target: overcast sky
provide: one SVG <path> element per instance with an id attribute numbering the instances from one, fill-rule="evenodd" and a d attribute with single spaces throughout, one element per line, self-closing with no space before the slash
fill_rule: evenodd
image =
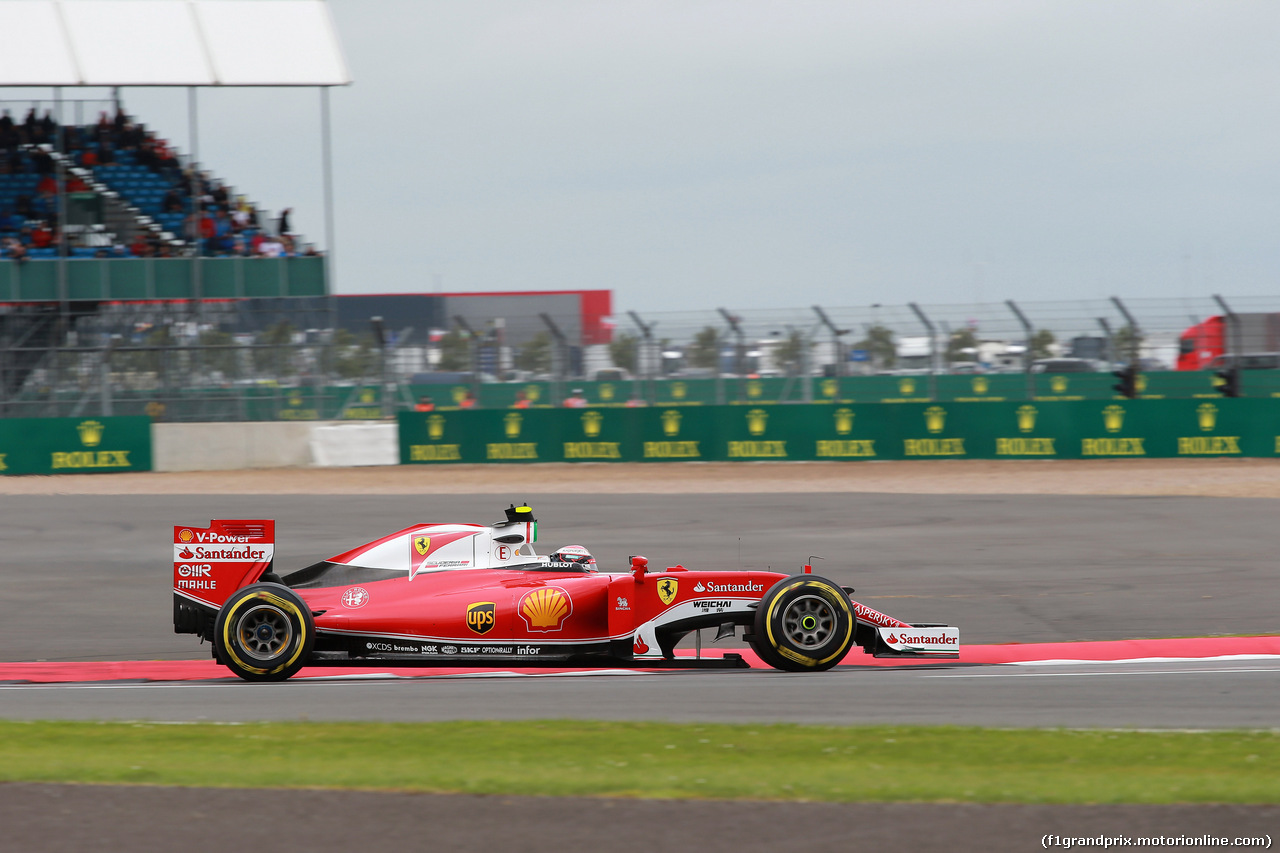
<path id="1" fill-rule="evenodd" d="M 330 0 L 355 85 L 332 93 L 337 203 L 336 288 L 341 292 L 451 291 L 612 288 L 616 307 L 642 310 L 941 302 L 1276 293 L 1280 268 L 1280 4 L 1272 2 L 754 2 L 543 2 Z M 293 206 L 295 228 L 322 240 L 318 95 L 312 90 L 226 90 L 201 93 L 201 159 L 235 186 L 271 209 Z M 143 119 L 186 146 L 185 91 L 125 90 L 126 101 Z"/>

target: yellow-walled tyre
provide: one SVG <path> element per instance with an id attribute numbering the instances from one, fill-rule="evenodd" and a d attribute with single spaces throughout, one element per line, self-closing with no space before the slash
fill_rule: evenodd
<path id="1" fill-rule="evenodd" d="M 219 611 L 214 628 L 214 642 L 218 660 L 240 677 L 249 681 L 282 681 L 293 675 L 307 662 L 314 644 L 315 633 L 314 622 L 308 607 L 291 589 L 279 584 L 267 583 L 247 586 L 235 592 Z"/>
<path id="2" fill-rule="evenodd" d="M 828 669 L 840 662 L 853 646 L 856 622 L 848 597 L 838 584 L 816 575 L 797 575 L 778 582 L 764 595 L 756 612 L 751 647 L 764 662 L 777 669 L 788 671 L 820 671 Z"/>

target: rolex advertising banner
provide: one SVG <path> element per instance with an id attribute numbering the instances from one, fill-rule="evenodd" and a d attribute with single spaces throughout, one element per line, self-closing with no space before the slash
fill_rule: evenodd
<path id="1" fill-rule="evenodd" d="M 0 420 L 0 474 L 108 473 L 151 470 L 151 420 L 146 417 L 102 417 L 98 418 L 41 418 Z"/>
<path id="2" fill-rule="evenodd" d="M 450 462 L 869 460 L 898 459 L 1056 459 L 1215 456 L 1270 457 L 1280 455 L 1280 399 L 1143 399 L 1121 400 L 894 403 L 785 405 L 665 406 L 618 408 L 477 410 L 400 414 L 401 460 L 407 464 Z"/>

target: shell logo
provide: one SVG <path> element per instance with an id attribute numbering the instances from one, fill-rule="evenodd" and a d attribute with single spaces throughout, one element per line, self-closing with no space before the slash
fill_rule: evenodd
<path id="1" fill-rule="evenodd" d="M 1023 405 L 1018 408 L 1016 413 L 1019 430 L 1024 433 L 1028 433 L 1034 430 L 1036 418 L 1038 411 L 1034 406 L 1028 405 Z"/>
<path id="2" fill-rule="evenodd" d="M 80 423 L 76 428 L 83 445 L 89 447 L 95 447 L 100 444 L 104 426 L 99 422 L 95 420 L 88 420 Z"/>
<path id="3" fill-rule="evenodd" d="M 902 395 L 909 395 L 915 392 L 915 382 L 911 379 L 903 379 L 899 381 L 899 390 Z"/>
<path id="4" fill-rule="evenodd" d="M 946 415 L 945 409 L 939 406 L 931 406 L 924 411 L 924 415 L 928 432 L 935 434 L 942 432 L 944 428 Z"/>
<path id="5" fill-rule="evenodd" d="M 438 440 L 443 437 L 445 424 L 445 416 L 438 414 L 433 414 L 427 420 L 428 432 L 430 440 Z"/>
<path id="6" fill-rule="evenodd" d="M 593 438 L 599 435 L 601 431 L 602 414 L 596 411 L 588 411 L 582 415 L 581 420 L 585 437 Z"/>
<path id="7" fill-rule="evenodd" d="M 536 632 L 553 632 L 561 629 L 565 621 L 572 612 L 572 601 L 567 591 L 559 587 L 550 586 L 528 592 L 521 600 L 518 610 L 529 631 Z"/>
<path id="8" fill-rule="evenodd" d="M 673 410 L 667 410 L 662 413 L 661 417 L 664 434 L 668 436 L 676 436 L 679 432 L 680 423 L 682 416 L 680 412 Z"/>
<path id="9" fill-rule="evenodd" d="M 182 529 L 179 534 L 178 538 L 183 543 L 188 543 L 192 541 L 194 537 L 194 535 L 190 529 Z"/>
<path id="10" fill-rule="evenodd" d="M 746 415 L 749 433 L 754 436 L 762 435 L 766 429 L 768 414 L 764 409 L 755 408 L 749 411 Z"/>
<path id="11" fill-rule="evenodd" d="M 516 412 L 510 412 L 504 418 L 504 432 L 506 437 L 510 439 L 517 438 L 520 436 L 522 424 L 522 417 L 520 413 Z"/>
<path id="12" fill-rule="evenodd" d="M 1216 424 L 1217 407 L 1212 404 L 1207 402 L 1200 405 L 1197 409 L 1197 413 L 1199 428 L 1203 431 L 1207 432 L 1213 430 Z"/>
<path id="13" fill-rule="evenodd" d="M 854 418 L 854 412 L 847 408 L 839 408 L 834 414 L 836 432 L 840 435 L 848 435 L 852 430 Z"/>
<path id="14" fill-rule="evenodd" d="M 1122 429 L 1125 412 L 1124 407 L 1113 404 L 1105 407 L 1103 411 L 1104 425 L 1107 432 L 1116 433 Z"/>
<path id="15" fill-rule="evenodd" d="M 989 389 L 989 381 L 984 377 L 979 376 L 972 379 L 972 389 L 977 394 L 986 394 Z"/>

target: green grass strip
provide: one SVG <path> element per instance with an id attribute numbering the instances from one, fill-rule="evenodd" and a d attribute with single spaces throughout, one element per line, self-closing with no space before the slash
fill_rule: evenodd
<path id="1" fill-rule="evenodd" d="M 841 801 L 944 801 L 1042 803 L 1280 803 L 1280 734 L 1269 732 L 1150 732 L 866 726 L 842 727 L 544 721 L 540 722 L 175 724 L 71 722 L 0 722 L 0 781 L 22 781 L 234 787 L 310 787 L 502 794 Z"/>

